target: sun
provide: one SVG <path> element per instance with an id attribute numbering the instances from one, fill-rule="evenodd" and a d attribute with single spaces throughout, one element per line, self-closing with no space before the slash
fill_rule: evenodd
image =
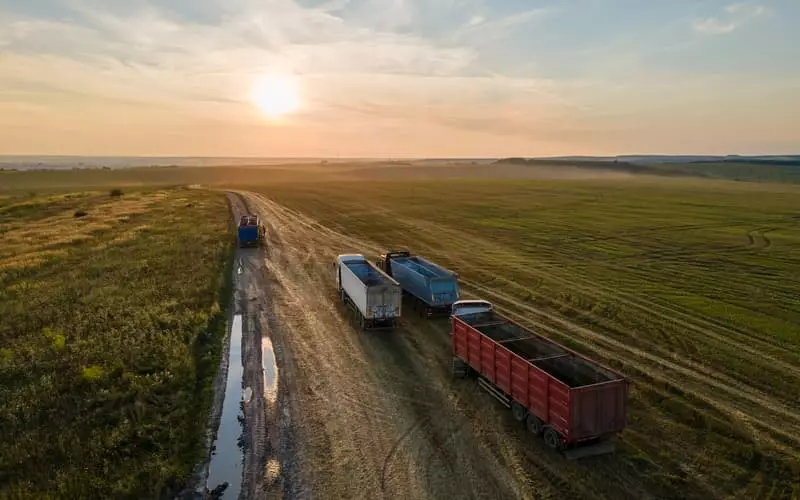
<path id="1" fill-rule="evenodd" d="M 299 108 L 300 102 L 298 86 L 292 77 L 274 75 L 260 77 L 254 84 L 252 91 L 252 98 L 254 102 L 265 115 L 272 118 L 277 118 L 292 112 Z"/>

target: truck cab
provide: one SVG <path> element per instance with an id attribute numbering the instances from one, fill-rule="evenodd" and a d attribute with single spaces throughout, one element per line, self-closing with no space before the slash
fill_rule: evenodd
<path id="1" fill-rule="evenodd" d="M 473 314 L 488 313 L 493 311 L 493 304 L 484 300 L 461 300 L 454 303 L 451 310 L 451 316 L 465 316 Z"/>
<path id="2" fill-rule="evenodd" d="M 384 272 L 392 278 L 391 265 L 391 260 L 394 258 L 407 258 L 411 257 L 411 253 L 407 251 L 390 251 L 383 254 L 382 253 L 376 263 L 378 268 Z"/>

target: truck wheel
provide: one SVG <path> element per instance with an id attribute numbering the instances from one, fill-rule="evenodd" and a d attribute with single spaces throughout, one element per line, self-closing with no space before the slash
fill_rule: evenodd
<path id="1" fill-rule="evenodd" d="M 519 422 L 525 421 L 528 414 L 527 409 L 517 402 L 513 402 L 511 406 L 512 414 L 515 419 Z"/>
<path id="2" fill-rule="evenodd" d="M 464 361 L 457 357 L 453 357 L 452 362 L 452 373 L 454 378 L 465 378 L 467 374 L 467 366 Z"/>
<path id="3" fill-rule="evenodd" d="M 559 450 L 561 447 L 561 442 L 559 434 L 552 427 L 548 427 L 544 432 L 544 440 L 546 445 L 550 448 L 554 450 Z"/>
<path id="4" fill-rule="evenodd" d="M 533 413 L 528 413 L 526 420 L 526 426 L 530 432 L 537 436 L 541 434 L 543 429 L 543 422 L 537 417 Z"/>

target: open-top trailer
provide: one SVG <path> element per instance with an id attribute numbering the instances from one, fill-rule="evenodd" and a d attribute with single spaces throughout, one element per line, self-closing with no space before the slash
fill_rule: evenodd
<path id="1" fill-rule="evenodd" d="M 462 377 L 476 373 L 480 385 L 513 412 L 514 419 L 525 423 L 533 434 L 542 435 L 547 446 L 563 452 L 568 459 L 614 452 L 614 437 L 626 426 L 628 381 L 624 376 L 555 342 L 533 332 L 498 314 L 489 302 L 481 300 L 458 301 L 453 306 L 451 325 L 454 376 Z"/>

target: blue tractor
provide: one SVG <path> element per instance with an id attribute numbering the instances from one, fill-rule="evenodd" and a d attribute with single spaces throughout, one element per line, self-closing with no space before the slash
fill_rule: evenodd
<path id="1" fill-rule="evenodd" d="M 251 214 L 241 216 L 238 229 L 239 248 L 250 247 L 257 247 L 263 244 L 266 232 L 265 228 L 260 222 L 259 215 Z"/>

